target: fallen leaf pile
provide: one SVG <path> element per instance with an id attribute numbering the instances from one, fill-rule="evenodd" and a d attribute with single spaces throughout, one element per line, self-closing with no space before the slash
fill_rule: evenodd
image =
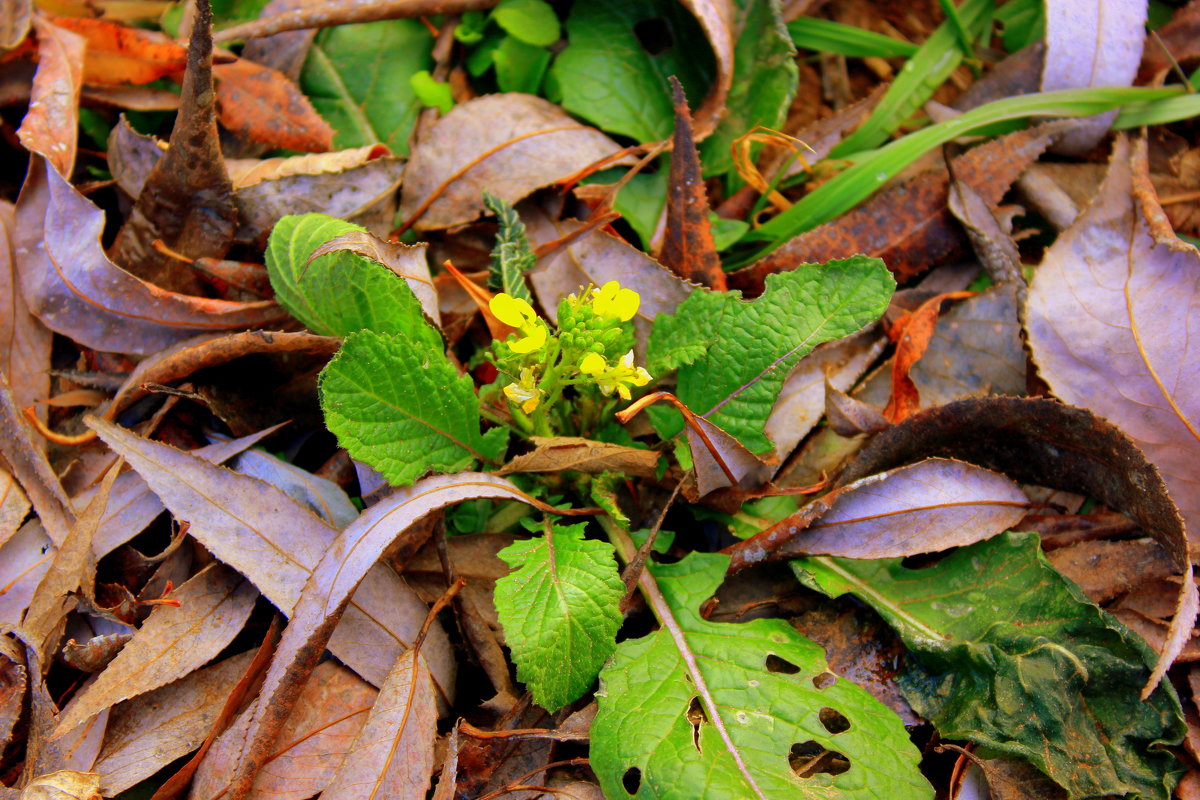
<path id="1" fill-rule="evenodd" d="M 730 798 L 1200 798 L 1200 603 L 1193 571 L 1200 526 L 1200 3 L 1127 0 L 602 0 L 322 0 L 0 0 L 0 799 L 322 800 Z"/>

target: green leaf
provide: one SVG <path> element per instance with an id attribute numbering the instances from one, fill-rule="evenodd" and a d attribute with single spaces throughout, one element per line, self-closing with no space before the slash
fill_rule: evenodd
<path id="1" fill-rule="evenodd" d="M 309 255 L 320 246 L 345 233 L 365 230 L 359 226 L 321 214 L 288 215 L 278 222 L 270 236 L 265 257 L 268 273 L 278 302 L 309 329 L 322 335 L 343 336 L 365 328 L 380 332 L 403 333 L 438 350 L 443 346 L 440 334 L 426 322 L 420 303 L 405 280 L 372 261 L 349 251 L 338 251 L 324 255 L 308 263 Z"/>
<path id="2" fill-rule="evenodd" d="M 528 44 L 511 35 L 504 37 L 492 52 L 492 58 L 496 73 L 497 82 L 501 91 L 533 94 L 537 93 L 551 60 L 551 54 L 546 48 Z"/>
<path id="3" fill-rule="evenodd" d="M 866 122 L 834 148 L 830 155 L 835 158 L 878 146 L 926 102 L 960 63 L 964 55 L 958 43 L 958 34 L 952 21 L 948 20 L 940 25 L 921 47 L 917 54 L 909 59 Z M 961 19 L 970 37 L 977 38 L 989 27 L 993 8 L 993 0 L 966 0 L 961 9 Z"/>
<path id="4" fill-rule="evenodd" d="M 669 137 L 674 129 L 674 114 L 666 77 L 675 74 L 684 85 L 691 107 L 698 106 L 715 72 L 715 61 L 703 30 L 682 4 L 668 0 L 593 0 L 573 4 L 567 23 L 569 45 L 558 56 L 551 70 L 562 90 L 562 106 L 608 131 L 629 136 L 645 143 Z"/>
<path id="5" fill-rule="evenodd" d="M 553 8 L 543 0 L 502 0 L 493 11 L 491 16 L 501 28 L 524 43 L 540 47 L 545 47 L 555 43 L 561 36 L 561 26 Z"/>
<path id="6" fill-rule="evenodd" d="M 906 41 L 857 27 L 815 17 L 802 16 L 788 23 L 787 28 L 796 47 L 817 52 L 835 53 L 851 57 L 911 57 L 919 51 L 918 46 Z"/>
<path id="7" fill-rule="evenodd" d="M 932 799 L 933 791 L 918 769 L 919 758 L 898 717 L 862 688 L 829 674 L 822 648 L 777 619 L 761 619 L 742 624 L 708 622 L 699 615 L 699 608 L 721 583 L 729 560 L 725 555 L 695 553 L 674 565 L 647 564 L 663 603 L 652 602 L 664 627 L 644 638 L 622 642 L 600 676 L 599 709 L 591 728 L 590 761 L 606 797 L 699 800 L 739 798 L 869 798 L 880 800 Z M 849 769 L 836 775 L 820 771 L 802 779 L 789 766 L 789 755 L 812 756 L 826 749 L 849 759 Z M 824 763 L 839 763 L 827 756 Z"/>
<path id="8" fill-rule="evenodd" d="M 643 170 L 634 175 L 617 193 L 613 199 L 613 207 L 636 232 L 645 250 L 649 250 L 660 218 L 666 205 L 669 173 L 669 156 L 662 156 L 656 162 L 657 166 L 653 171 Z M 626 173 L 626 169 L 618 168 L 600 172 L 583 179 L 582 184 L 611 184 L 616 182 Z"/>
<path id="9" fill-rule="evenodd" d="M 611 544 L 583 538 L 584 523 L 567 526 L 554 526 L 546 536 L 518 541 L 496 554 L 515 571 L 496 581 L 495 605 L 521 679 L 530 689 L 536 702 L 551 712 L 581 697 L 591 687 L 599 670 L 612 653 L 622 617 L 618 606 L 624 591 Z"/>
<path id="10" fill-rule="evenodd" d="M 873 607 L 898 631 L 912 655 L 898 685 L 917 712 L 931 720 L 944 738 L 969 740 L 1004 754 L 1026 758 L 1064 788 L 1072 798 L 1127 794 L 1165 800 L 1182 769 L 1174 757 L 1159 746 L 1181 741 L 1185 728 L 1178 698 L 1167 679 L 1146 702 L 1138 699 L 1156 656 L 1143 640 L 1090 601 L 1043 558 L 1037 534 L 1008 533 L 959 550 L 932 567 L 916 570 L 901 567 L 900 559 L 858 561 L 824 557 L 802 559 L 792 563 L 797 575 L 833 597 L 850 591 Z"/>
<path id="11" fill-rule="evenodd" d="M 506 293 L 533 303 L 533 299 L 523 274 L 533 267 L 536 257 L 526 235 L 525 227 L 516 211 L 508 202 L 484 190 L 483 197 L 485 206 L 496 216 L 499 228 L 496 241 L 492 251 L 488 282 L 489 289 Z"/>
<path id="12" fill-rule="evenodd" d="M 461 376 L 445 354 L 440 343 L 399 333 L 382 333 L 365 329 L 347 337 L 341 349 L 320 375 L 321 403 L 327 426 L 351 455 L 376 469 L 394 486 L 408 485 L 429 470 L 453 472 L 468 468 L 477 461 L 499 464 L 508 434 L 500 427 L 481 435 L 479 405 L 470 376 Z"/>
<path id="13" fill-rule="evenodd" d="M 780 14 L 778 0 L 738 0 L 733 80 L 725 105 L 727 109 L 713 132 L 700 146 L 700 157 L 705 175 L 721 175 L 733 168 L 731 148 L 735 140 L 760 125 L 778 129 L 782 125 L 798 86 L 798 70 L 791 38 Z"/>
<path id="14" fill-rule="evenodd" d="M 335 128 L 334 147 L 339 150 L 383 142 L 395 154 L 407 156 L 409 135 L 423 106 L 409 81 L 413 75 L 432 66 L 432 36 L 420 22 L 413 18 L 330 27 L 320 31 L 311 49 L 301 75 L 300 85 L 319 113 Z"/>
<path id="15" fill-rule="evenodd" d="M 449 84 L 437 81 L 428 70 L 421 70 L 410 76 L 410 84 L 417 97 L 423 106 L 439 109 L 443 113 L 448 113 L 455 105 Z"/>
<path id="16" fill-rule="evenodd" d="M 754 301 L 743 301 L 739 292 L 695 291 L 681 304 L 674 315 L 659 315 L 647 344 L 648 369 L 657 377 L 678 367 L 677 395 L 688 407 L 742 442 L 753 453 L 766 453 L 773 447 L 763 428 L 788 373 L 796 362 L 820 343 L 848 336 L 881 316 L 896 284 L 881 261 L 861 255 L 823 265 L 807 265 L 786 273 L 768 276 L 764 293 Z"/>

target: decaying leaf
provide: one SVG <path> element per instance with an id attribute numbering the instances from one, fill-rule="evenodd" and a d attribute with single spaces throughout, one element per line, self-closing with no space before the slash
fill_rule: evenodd
<path id="1" fill-rule="evenodd" d="M 417 146 L 406 169 L 400 209 L 402 217 L 417 230 L 434 230 L 469 222 L 486 211 L 482 199 L 483 188 L 513 205 L 537 189 L 568 177 L 593 163 L 618 153 L 620 147 L 601 132 L 577 122 L 552 103 L 530 95 L 510 93 L 482 97 L 458 106 L 444 116 Z"/>
<path id="2" fill-rule="evenodd" d="M 218 96 L 218 111 L 221 124 L 227 129 L 252 141 L 278 148 L 307 152 L 324 152 L 332 149 L 334 130 L 316 111 L 308 99 L 289 77 L 278 71 L 246 59 L 237 59 L 231 63 L 217 64 L 213 69 Z"/>
<path id="3" fill-rule="evenodd" d="M 12 475 L 0 469 L 0 547 L 17 531 L 31 508 L 27 497 Z"/>
<path id="4" fill-rule="evenodd" d="M 49 371 L 52 335 L 30 312 L 21 289 L 15 250 L 14 209 L 11 203 L 0 201 L 0 308 L 6 309 L 7 313 L 0 314 L 0 372 L 6 375 L 17 407 L 24 409 L 47 397 L 51 391 Z M 0 522 L 0 539 L 5 527 Z"/>
<path id="5" fill-rule="evenodd" d="M 80 772 L 73 770 L 61 770 L 48 774 L 38 776 L 25 786 L 20 795 L 21 800 L 99 800 L 99 776 L 94 773 Z"/>
<path id="6" fill-rule="evenodd" d="M 34 79 L 29 109 L 18 131 L 19 140 L 30 151 L 44 156 L 62 176 L 70 176 L 75 163 L 79 100 L 82 83 L 82 65 L 86 44 L 81 37 L 51 24 L 38 15 L 32 19 L 38 37 L 39 67 Z"/>
<path id="7" fill-rule="evenodd" d="M 556 472 L 570 470 L 591 474 L 596 474 L 608 471 L 641 477 L 654 476 L 660 456 L 656 451 L 629 447 L 575 437 L 531 437 L 535 449 L 528 453 L 516 456 L 496 473 L 502 475 L 520 472 Z"/>

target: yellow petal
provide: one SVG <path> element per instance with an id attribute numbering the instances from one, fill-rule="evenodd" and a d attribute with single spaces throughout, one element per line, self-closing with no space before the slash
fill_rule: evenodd
<path id="1" fill-rule="evenodd" d="M 489 300 L 489 307 L 493 314 L 504 323 L 513 327 L 521 328 L 537 321 L 537 315 L 527 301 L 500 292 Z"/>
<path id="2" fill-rule="evenodd" d="M 523 354 L 531 353 L 540 349 L 545 345 L 547 337 L 547 327 L 540 322 L 531 326 L 524 327 L 523 331 L 527 336 L 514 342 L 510 342 L 509 346 L 514 353 Z"/>
<path id="3" fill-rule="evenodd" d="M 580 371 L 585 374 L 594 376 L 603 373 L 607 368 L 607 364 L 604 358 L 600 355 L 594 352 L 589 352 L 581 361 L 579 367 Z"/>

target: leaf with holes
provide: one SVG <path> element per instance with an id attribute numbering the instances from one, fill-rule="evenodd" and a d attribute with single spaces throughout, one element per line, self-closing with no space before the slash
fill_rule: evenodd
<path id="1" fill-rule="evenodd" d="M 622 616 L 617 606 L 624 592 L 610 544 L 582 538 L 583 524 L 556 527 L 541 537 L 515 542 L 497 555 L 515 570 L 496 582 L 495 599 L 497 611 L 518 668 L 518 677 L 529 686 L 537 703 L 551 712 L 579 698 L 591 686 L 600 668 L 612 653 Z"/>
<path id="2" fill-rule="evenodd" d="M 1185 732 L 1179 700 L 1166 679 L 1145 702 L 1138 697 L 1157 657 L 1145 642 L 1088 600 L 1077 587 L 1051 567 L 1040 552 L 1037 534 L 1008 533 L 954 552 L 935 566 L 917 570 L 903 567 L 898 560 L 844 560 L 818 556 L 793 562 L 797 576 L 833 597 L 849 591 L 872 606 L 898 631 L 912 655 L 899 677 L 899 687 L 917 712 L 932 721 L 944 738 L 968 740 L 1008 755 L 1027 759 L 1077 798 L 1113 795 L 1166 799 L 1182 767 L 1162 746 L 1179 742 Z"/>
<path id="3" fill-rule="evenodd" d="M 676 564 L 652 565 L 640 584 L 664 626 L 648 637 L 619 643 L 615 657 L 601 673 L 598 713 L 591 727 L 591 763 L 607 797 L 712 799 L 737 798 L 875 798 L 893 800 L 933 797 L 933 791 L 918 769 L 919 756 L 897 716 L 860 687 L 829 674 L 822 647 L 802 636 L 783 620 L 761 619 L 743 624 L 707 622 L 698 609 L 721 583 L 729 560 L 724 555 L 694 553 Z"/>
<path id="4" fill-rule="evenodd" d="M 694 291 L 673 314 L 661 314 L 656 320 L 647 351 L 648 368 L 655 377 L 678 368 L 678 397 L 693 411 L 740 440 L 752 453 L 769 453 L 774 448 L 763 429 L 790 369 L 819 343 L 845 337 L 880 317 L 896 284 L 880 260 L 859 256 L 769 277 L 764 294 L 753 301 L 742 301 L 739 292 Z M 681 422 L 659 431 L 664 436 L 678 432 Z"/>

